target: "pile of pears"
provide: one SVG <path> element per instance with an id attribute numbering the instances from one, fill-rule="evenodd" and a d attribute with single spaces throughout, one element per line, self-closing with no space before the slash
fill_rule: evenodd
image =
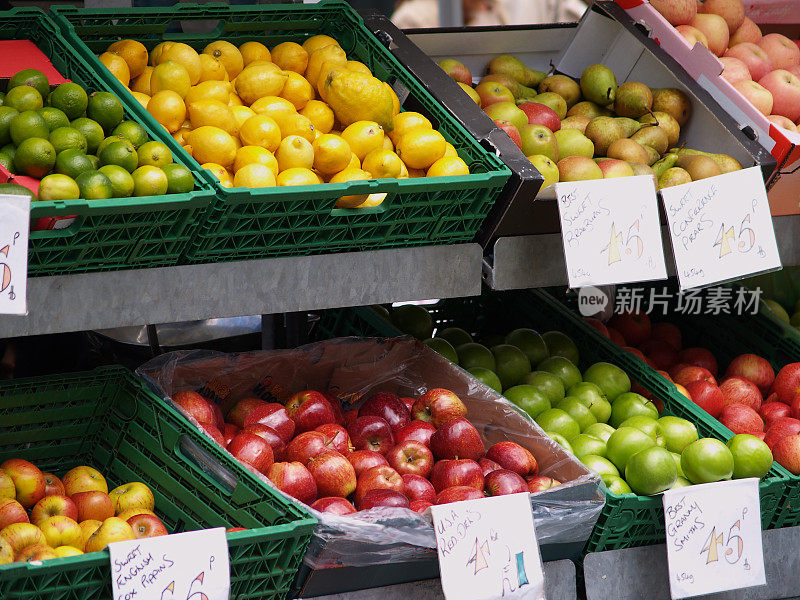
<path id="1" fill-rule="evenodd" d="M 473 88 L 471 74 L 465 65 L 451 58 L 438 63 L 511 138 L 545 178 L 543 188 L 555 183 L 641 175 L 653 175 L 658 190 L 742 169 L 742 165 L 731 156 L 686 148 L 680 144 L 681 130 L 692 114 L 691 100 L 684 91 L 676 88 L 652 89 L 640 82 L 630 81 L 619 84 L 612 70 L 601 64 L 588 65 L 578 81 L 562 74 L 550 74 L 529 68 L 516 57 L 507 54 L 495 57 L 487 64 L 484 77 Z"/>

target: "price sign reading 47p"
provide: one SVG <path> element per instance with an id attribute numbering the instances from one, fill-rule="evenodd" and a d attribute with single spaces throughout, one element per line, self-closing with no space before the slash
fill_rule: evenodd
<path id="1" fill-rule="evenodd" d="M 30 201 L 28 197 L 11 195 L 0 195 L 0 314 L 11 314 L 22 315 L 27 313 L 26 293 L 28 252 L 28 235 L 30 219 Z"/>
<path id="2" fill-rule="evenodd" d="M 573 288 L 589 286 L 666 279 L 666 272 L 657 204 L 652 177 L 639 176 L 604 180 L 554 184 L 558 204 L 569 285 Z"/>
<path id="3" fill-rule="evenodd" d="M 762 585 L 766 584 L 763 552 L 758 479 L 751 478 L 679 488 L 665 491 L 663 495 L 671 598 L 677 599 Z"/>
<path id="4" fill-rule="evenodd" d="M 781 266 L 766 192 L 760 168 L 750 168 L 665 189 L 661 192 L 668 221 L 680 288 L 685 289 L 700 287 L 728 281 L 749 275 L 776 269 Z"/>
<path id="5" fill-rule="evenodd" d="M 535 534 L 529 494 L 521 493 L 445 504 L 430 507 L 436 534 L 442 586 L 446 600 L 490 600 L 504 598 L 534 600 L 544 600 L 544 577 L 539 547 Z"/>

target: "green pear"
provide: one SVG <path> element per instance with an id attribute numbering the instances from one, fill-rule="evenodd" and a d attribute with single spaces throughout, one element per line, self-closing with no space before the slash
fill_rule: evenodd
<path id="1" fill-rule="evenodd" d="M 630 118 L 624 117 L 616 117 L 615 120 L 621 127 L 623 132 L 623 137 L 627 138 L 632 136 L 642 128 L 642 124 L 635 120 Z"/>
<path id="2" fill-rule="evenodd" d="M 582 156 L 590 159 L 594 154 L 595 150 L 593 142 L 577 129 L 561 129 L 554 134 L 558 145 L 559 157 L 562 159 L 571 156 Z"/>
<path id="3" fill-rule="evenodd" d="M 606 156 L 608 148 L 615 140 L 625 137 L 622 125 L 613 117 L 600 116 L 593 119 L 587 124 L 584 134 L 594 145 L 594 151 L 596 156 Z"/>
<path id="4" fill-rule="evenodd" d="M 652 165 L 660 159 L 662 155 L 657 152 L 653 147 L 649 146 L 642 146 L 648 154 L 648 158 L 647 165 Z"/>
<path id="5" fill-rule="evenodd" d="M 641 144 L 653 148 L 660 155 L 665 154 L 669 146 L 668 133 L 659 126 L 650 125 L 643 127 L 631 136 L 631 139 L 636 141 Z"/>
<path id="6" fill-rule="evenodd" d="M 586 101 L 582 101 L 569 108 L 567 113 L 567 117 L 576 116 L 586 116 L 591 119 L 600 116 L 613 116 L 613 112 L 608 109 L 600 106 L 592 102 Z"/>
<path id="7" fill-rule="evenodd" d="M 628 162 L 644 164 L 649 164 L 649 155 L 644 148 L 637 142 L 631 139 L 623 138 L 614 141 L 607 149 L 606 156 Z"/>
<path id="8" fill-rule="evenodd" d="M 662 111 L 656 111 L 644 115 L 638 120 L 643 124 L 651 124 L 656 125 L 665 130 L 668 136 L 668 143 L 670 147 L 675 146 L 678 142 L 680 134 L 680 126 L 676 120 L 669 114 Z"/>
<path id="9" fill-rule="evenodd" d="M 580 79 L 580 88 L 585 99 L 600 106 L 607 106 L 614 103 L 616 97 L 617 87 L 617 81 L 613 71 L 604 65 L 600 64 L 594 64 L 586 68 L 583 72 Z"/>
<path id="10" fill-rule="evenodd" d="M 710 177 L 721 175 L 722 171 L 714 160 L 710 157 L 701 155 L 680 154 L 675 166 L 682 168 L 688 172 L 693 182 Z"/>
<path id="11" fill-rule="evenodd" d="M 675 166 L 677 161 L 678 155 L 675 153 L 670 152 L 663 157 L 651 166 L 657 179 L 661 177 L 665 171 Z"/>
<path id="12" fill-rule="evenodd" d="M 566 75 L 557 74 L 546 77 L 539 85 L 537 89 L 539 93 L 553 92 L 561 96 L 565 100 L 568 107 L 572 107 L 580 100 L 581 92 L 579 84 Z"/>
<path id="13" fill-rule="evenodd" d="M 717 164 L 722 172 L 723 173 L 727 173 L 739 170 L 743 168 L 739 161 L 729 155 L 723 154 L 714 154 L 710 156 Z"/>
<path id="14" fill-rule="evenodd" d="M 502 74 L 507 75 L 523 85 L 529 87 L 536 87 L 546 77 L 546 73 L 529 68 L 517 58 L 511 55 L 501 55 L 492 59 L 487 65 L 486 70 L 487 74 Z"/>
<path id="15" fill-rule="evenodd" d="M 632 119 L 638 119 L 652 110 L 653 98 L 652 92 L 645 84 L 638 82 L 625 82 L 618 87 L 614 104 L 614 109 L 617 115 L 623 117 L 628 117 Z"/>
<path id="16" fill-rule="evenodd" d="M 686 123 L 691 114 L 691 102 L 687 94 L 681 90 L 676 88 L 652 89 L 653 101 L 651 108 L 653 112 L 663 112 L 672 116 L 681 127 Z"/>
<path id="17" fill-rule="evenodd" d="M 573 116 L 569 116 L 561 121 L 561 129 L 578 129 L 581 133 L 585 133 L 586 127 L 591 120 L 589 117 L 581 115 L 577 115 Z"/>
<path id="18" fill-rule="evenodd" d="M 671 167 L 664 172 L 658 179 L 658 185 L 659 189 L 664 189 L 670 187 L 688 183 L 692 181 L 691 177 L 687 171 L 678 167 Z"/>
<path id="19" fill-rule="evenodd" d="M 515 99 L 535 97 L 538 93 L 535 89 L 529 88 L 521 84 L 508 75 L 496 73 L 498 74 L 490 74 L 485 76 L 480 80 L 479 84 L 485 82 L 492 82 L 501 84 L 508 88 L 511 92 Z"/>

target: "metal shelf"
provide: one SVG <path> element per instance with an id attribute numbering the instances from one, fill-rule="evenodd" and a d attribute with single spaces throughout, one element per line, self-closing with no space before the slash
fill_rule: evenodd
<path id="1" fill-rule="evenodd" d="M 302 311 L 408 300 L 470 296 L 480 294 L 482 250 L 478 243 L 447 246 L 436 246 L 187 266 L 35 278 L 28 280 L 29 315 L 25 316 L 0 316 L 0 338 L 202 319 Z"/>

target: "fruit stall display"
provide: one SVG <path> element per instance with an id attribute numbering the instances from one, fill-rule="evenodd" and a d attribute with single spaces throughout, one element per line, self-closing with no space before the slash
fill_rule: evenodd
<path id="1" fill-rule="evenodd" d="M 0 383 L 0 525 L 0 596 L 7 600 L 111 597 L 111 581 L 108 542 L 213 527 L 228 527 L 232 595 L 266 599 L 286 597 L 316 522 L 309 512 L 262 487 L 255 477 L 186 422 L 182 415 L 146 390 L 140 380 L 124 368 L 108 367 L 85 373 Z"/>
<path id="2" fill-rule="evenodd" d="M 168 126 L 172 152 L 199 168 L 203 163 L 222 178 L 202 169 L 213 182 L 218 196 L 187 257 L 189 263 L 469 241 L 496 201 L 511 173 L 495 155 L 482 148 L 377 39 L 347 2 L 328 0 L 317 4 L 214 7 L 183 5 L 161 9 L 135 8 L 128 10 L 59 8 L 53 11 L 65 34 L 120 95 L 128 98 L 131 110 L 154 127 Z M 127 55 L 120 44 L 132 45 L 153 64 L 125 86 L 130 74 L 115 57 Z M 185 22 L 219 20 L 214 33 L 183 33 L 180 44 L 170 43 L 168 29 L 175 21 Z M 199 77 L 222 77 L 199 82 Z"/>
<path id="3" fill-rule="evenodd" d="M 16 9 L 0 15 L 0 40 L 29 40 L 39 50 L 26 57 L 32 67 L 9 73 L 0 113 L 0 172 L 4 173 L 3 193 L 30 195 L 32 224 L 28 270 L 30 275 L 53 275 L 80 271 L 125 269 L 135 267 L 175 265 L 187 247 L 204 211 L 209 207 L 213 193 L 208 185 L 196 179 L 179 156 L 174 163 L 172 155 L 163 142 L 164 132 L 137 118 L 86 61 L 67 43 L 57 27 L 40 9 Z M 52 85 L 38 67 L 53 69 L 71 81 Z"/>
<path id="4" fill-rule="evenodd" d="M 578 556 L 603 505 L 598 489 L 599 478 L 545 435 L 529 416 L 419 342 L 404 340 L 343 339 L 321 342 L 291 350 L 244 354 L 169 353 L 145 364 L 138 370 L 235 458 L 253 467 L 282 492 L 317 511 L 322 526 L 305 561 L 309 568 L 336 573 L 330 566 L 380 569 L 388 562 L 434 561 L 435 535 L 428 521 L 421 516 L 431 505 L 529 491 L 540 544 L 546 556 L 571 547 L 572 556 Z M 404 577 L 409 580 L 430 566 L 421 564 Z M 363 572 L 346 585 L 356 586 L 366 577 Z M 401 523 L 405 534 L 400 542 L 394 528 Z"/>

